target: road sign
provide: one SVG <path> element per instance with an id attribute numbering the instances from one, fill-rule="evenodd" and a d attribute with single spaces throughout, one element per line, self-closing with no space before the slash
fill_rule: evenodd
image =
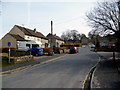
<path id="1" fill-rule="evenodd" d="M 10 61 L 10 50 L 11 42 L 8 42 L 9 52 L 9 63 Z"/>
<path id="2" fill-rule="evenodd" d="M 8 46 L 11 46 L 11 42 L 8 42 Z"/>

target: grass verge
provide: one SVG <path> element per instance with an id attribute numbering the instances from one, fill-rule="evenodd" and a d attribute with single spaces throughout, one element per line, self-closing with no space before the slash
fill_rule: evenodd
<path id="1" fill-rule="evenodd" d="M 9 62 L 5 60 L 2 60 L 2 67 L 7 67 L 8 66 L 15 65 L 14 61 Z"/>

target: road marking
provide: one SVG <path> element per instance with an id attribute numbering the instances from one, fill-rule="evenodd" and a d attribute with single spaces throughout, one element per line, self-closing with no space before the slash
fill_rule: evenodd
<path id="1" fill-rule="evenodd" d="M 100 62 L 101 60 L 99 56 L 98 61 L 91 69 L 90 69 L 85 78 L 83 83 L 82 90 L 84 90 L 85 86 L 85 84 L 90 73 L 95 67 L 96 69 L 96 67 Z M 93 70 L 93 72 L 94 72 L 94 71 Z"/>
<path id="2" fill-rule="evenodd" d="M 0 75 L 13 73 L 14 72 L 21 71 L 29 68 L 32 67 L 39 66 L 37 65 L 44 64 L 49 62 L 56 61 L 58 59 L 62 58 L 68 55 L 67 53 L 66 55 L 60 56 L 56 58 L 45 61 L 39 63 L 39 64 L 24 66 L 26 67 L 21 67 L 16 69 L 8 70 L 9 71 L 0 72 Z"/>

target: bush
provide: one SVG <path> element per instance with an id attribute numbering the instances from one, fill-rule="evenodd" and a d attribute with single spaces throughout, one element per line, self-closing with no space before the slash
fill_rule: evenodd
<path id="1" fill-rule="evenodd" d="M 11 50 L 11 56 L 18 57 L 28 55 L 30 55 L 30 52 L 29 51 L 21 50 Z"/>
<path id="2" fill-rule="evenodd" d="M 9 52 L 9 47 L 5 47 L 7 48 L 2 48 L 1 47 L 0 52 L 4 53 L 8 53 Z M 16 48 L 12 47 L 10 47 L 11 50 L 16 50 Z"/>
<path id="3" fill-rule="evenodd" d="M 50 53 L 51 52 L 51 48 L 42 48 L 45 54 L 46 53 Z"/>
<path id="4" fill-rule="evenodd" d="M 112 51 L 116 52 L 120 52 L 120 49 L 116 47 L 110 47 L 112 48 L 105 47 L 101 47 L 103 48 L 96 48 L 98 52 L 99 51 L 110 52 L 114 52 Z"/>

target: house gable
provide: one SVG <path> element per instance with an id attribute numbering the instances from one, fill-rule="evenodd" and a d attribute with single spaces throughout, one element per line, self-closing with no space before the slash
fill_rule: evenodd
<path id="1" fill-rule="evenodd" d="M 8 42 L 11 42 L 11 47 L 17 48 L 17 41 L 14 37 L 9 34 L 7 34 L 2 38 L 1 42 L 2 40 L 2 48 L 4 48 L 8 47 Z"/>
<path id="2" fill-rule="evenodd" d="M 54 45 L 60 47 L 61 44 L 64 44 L 64 42 L 60 37 L 55 34 L 56 35 L 53 35 L 52 39 L 53 47 Z M 51 34 L 50 33 L 45 37 L 49 38 L 49 40 L 51 40 Z M 50 41 L 48 42 L 50 43 Z"/>
<path id="3" fill-rule="evenodd" d="M 16 24 L 11 30 L 9 33 L 11 34 L 15 34 L 20 36 L 24 38 L 24 34 L 25 35 L 17 26 Z"/>

